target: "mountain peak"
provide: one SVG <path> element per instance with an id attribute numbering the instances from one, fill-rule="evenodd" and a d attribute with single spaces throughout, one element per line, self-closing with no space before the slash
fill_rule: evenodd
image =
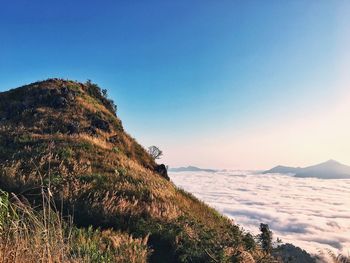
<path id="1" fill-rule="evenodd" d="M 350 167 L 340 163 L 332 159 L 329 160 L 322 163 L 310 166 L 303 168 L 298 168 L 281 166 L 277 166 L 262 173 L 281 173 L 286 174 L 288 173 L 293 174 L 297 177 L 315 177 L 323 179 L 335 179 L 350 178 Z"/>
<path id="2" fill-rule="evenodd" d="M 156 166 L 155 162 L 149 155 L 134 139 L 124 132 L 122 123 L 116 114 L 116 106 L 112 100 L 108 98 L 107 91 L 102 89 L 96 84 L 89 81 L 85 83 L 55 78 L 37 82 L 4 92 L 0 93 L 0 125 L 6 128 L 13 133 L 6 136 L 25 137 L 31 140 L 35 137 L 35 140 L 55 140 L 59 137 L 63 140 L 67 140 L 71 141 L 82 140 L 87 141 L 97 147 L 101 147 L 107 150 L 118 149 L 126 154 L 130 158 L 147 168 L 153 170 Z"/>
<path id="3" fill-rule="evenodd" d="M 330 159 L 327 161 L 323 163 L 334 164 L 341 164 L 339 162 L 333 159 Z"/>

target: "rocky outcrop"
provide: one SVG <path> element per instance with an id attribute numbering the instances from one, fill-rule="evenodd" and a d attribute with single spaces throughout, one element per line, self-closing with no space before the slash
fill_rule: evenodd
<path id="1" fill-rule="evenodd" d="M 159 164 L 161 165 L 157 165 L 155 169 L 155 172 L 162 176 L 164 178 L 168 180 L 169 181 L 170 179 L 168 175 L 166 166 L 163 164 Z"/>

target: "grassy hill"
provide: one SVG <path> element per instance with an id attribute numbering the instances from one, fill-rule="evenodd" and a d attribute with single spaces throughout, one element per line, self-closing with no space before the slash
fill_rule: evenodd
<path id="1" fill-rule="evenodd" d="M 31 230 L 22 232 L 26 238 L 35 240 L 45 248 L 41 255 L 51 255 L 54 249 L 47 249 L 54 238 L 45 235 L 46 239 L 36 232 L 47 232 L 52 227 L 51 233 L 60 233 L 61 241 L 57 246 L 65 250 L 50 262 L 244 262 L 252 262 L 253 258 L 262 262 L 271 262 L 260 250 L 253 240 L 228 219 L 184 191 L 179 189 L 162 174 L 156 172 L 158 165 L 139 143 L 124 131 L 121 120 L 117 117 L 115 104 L 107 98 L 106 92 L 91 82 L 83 83 L 58 79 L 50 79 L 0 93 L 0 187 L 3 191 L 2 204 L 6 199 L 10 204 L 0 206 L 6 210 L 2 218 L 2 229 L 9 229 L 9 218 L 19 226 L 31 226 Z M 30 262 L 29 258 L 35 252 L 35 248 L 31 248 L 31 255 L 26 248 L 16 256 L 24 255 L 18 262 Z M 16 242 L 16 234 L 8 231 L 9 241 Z M 53 207 L 53 221 L 48 221 L 48 211 Z M 3 231 L 1 243 L 6 241 Z M 22 239 L 17 236 L 17 242 Z"/>

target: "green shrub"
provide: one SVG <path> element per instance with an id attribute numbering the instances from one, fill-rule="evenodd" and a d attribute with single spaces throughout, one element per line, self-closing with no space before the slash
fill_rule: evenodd
<path id="1" fill-rule="evenodd" d="M 10 209 L 10 205 L 8 197 L 8 193 L 1 190 L 0 191 L 0 230 L 4 230 L 4 226 L 8 221 Z"/>
<path id="2" fill-rule="evenodd" d="M 69 83 L 66 85 L 68 89 L 76 91 L 80 91 L 80 85 L 76 83 Z"/>
<path id="3" fill-rule="evenodd" d="M 71 159 L 73 157 L 74 153 L 74 152 L 71 148 L 67 146 L 67 147 L 60 148 L 58 152 L 59 155 L 61 159 L 66 160 Z"/>
<path id="4" fill-rule="evenodd" d="M 104 250 L 101 249 L 102 242 L 107 240 L 100 240 L 101 233 L 99 229 L 94 230 L 91 226 L 86 229 L 82 229 L 74 228 L 72 232 L 72 239 L 78 242 L 72 242 L 71 247 L 71 252 L 73 257 L 82 258 L 86 259 L 92 263 L 97 262 L 95 263 L 104 262 L 113 262 L 113 254 L 109 246 Z"/>
<path id="5" fill-rule="evenodd" d="M 254 250 L 256 246 L 256 243 L 254 237 L 249 233 L 245 233 L 242 240 L 244 242 L 245 246 L 246 249 L 249 250 Z"/>
<path id="6" fill-rule="evenodd" d="M 43 183 L 44 186 L 50 186 L 48 185 L 55 186 L 59 186 L 63 181 L 63 176 L 62 178 L 61 174 L 60 174 L 57 173 L 53 174 L 49 176 L 44 178 Z"/>
<path id="7" fill-rule="evenodd" d="M 121 176 L 126 176 L 127 174 L 127 169 L 126 169 L 122 167 L 119 167 L 115 170 L 116 174 L 117 174 Z"/>
<path id="8" fill-rule="evenodd" d="M 28 134 L 22 134 L 16 137 L 15 138 L 15 142 L 18 143 L 28 143 L 32 141 L 32 137 Z"/>
<path id="9" fill-rule="evenodd" d="M 120 149 L 117 147 L 113 147 L 112 150 L 114 153 L 120 153 Z"/>
<path id="10" fill-rule="evenodd" d="M 92 144 L 88 142 L 82 142 L 78 144 L 78 147 L 82 148 L 87 151 L 90 150 L 92 150 L 94 148 L 93 144 Z"/>

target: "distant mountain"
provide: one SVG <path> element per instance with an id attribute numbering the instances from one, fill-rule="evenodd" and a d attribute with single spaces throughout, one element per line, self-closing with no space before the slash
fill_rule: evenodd
<path id="1" fill-rule="evenodd" d="M 307 167 L 302 169 L 296 173 L 297 178 L 298 177 L 314 177 L 326 179 L 335 179 L 350 178 L 350 166 L 345 165 L 333 160 L 329 160 L 329 161 L 316 165 Z"/>
<path id="2" fill-rule="evenodd" d="M 264 174 L 269 173 L 290 173 L 295 175 L 295 177 L 302 177 L 300 178 L 309 177 L 313 177 L 323 179 L 350 179 L 350 166 L 345 165 L 333 160 L 330 160 L 316 165 L 310 166 L 303 168 L 296 168 L 284 166 L 277 166 L 271 169 L 264 172 Z"/>
<path id="3" fill-rule="evenodd" d="M 297 167 L 299 168 L 284 166 L 278 165 L 280 166 L 277 166 L 269 170 L 263 172 L 263 174 L 272 173 L 279 173 L 288 174 L 288 173 L 292 174 L 296 174 L 301 168 Z"/>
<path id="4" fill-rule="evenodd" d="M 193 166 L 189 166 L 185 167 L 171 168 L 169 168 L 170 173 L 171 172 L 197 172 L 201 171 L 208 172 L 216 172 L 219 170 L 209 169 L 204 169 Z"/>

